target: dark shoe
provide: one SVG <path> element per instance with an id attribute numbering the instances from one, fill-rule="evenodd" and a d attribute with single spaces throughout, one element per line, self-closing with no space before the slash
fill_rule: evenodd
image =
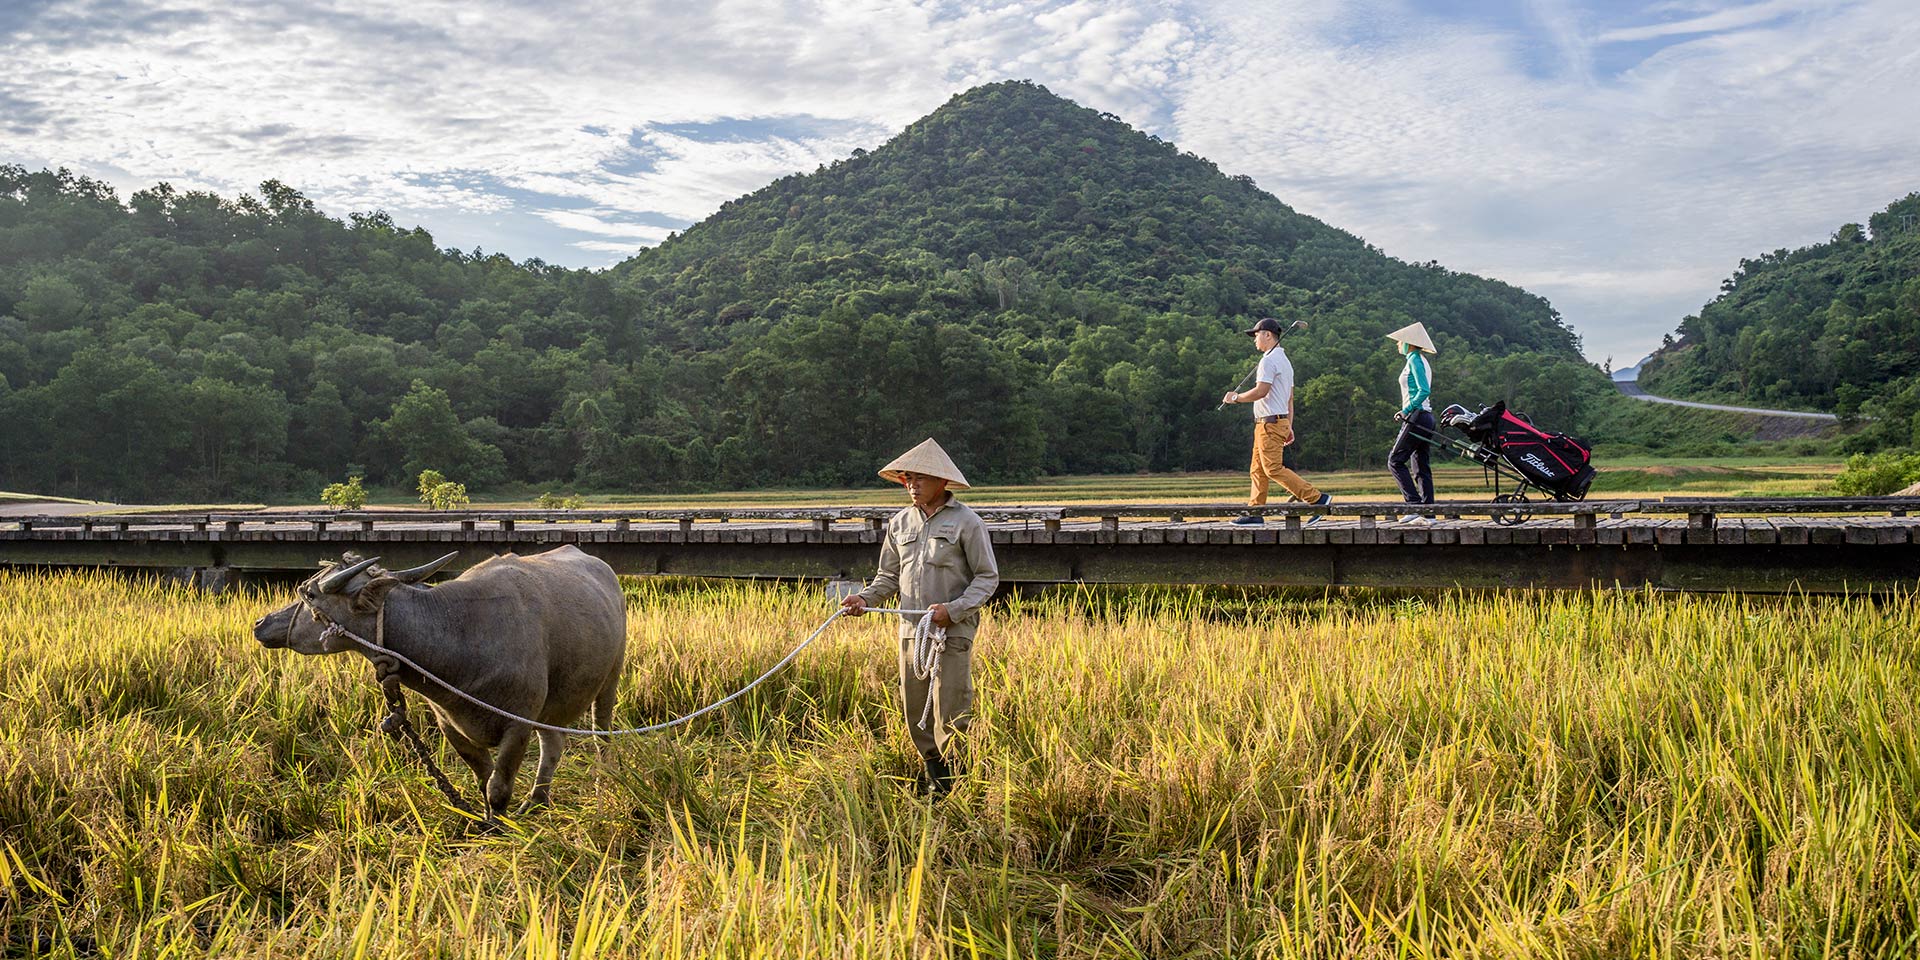
<path id="1" fill-rule="evenodd" d="M 951 767 L 939 754 L 924 757 L 926 790 L 931 797 L 938 799 L 951 791 L 954 777 Z"/>
<path id="2" fill-rule="evenodd" d="M 1328 494 L 1322 493 L 1319 498 L 1313 501 L 1311 505 L 1318 506 L 1329 506 L 1332 502 L 1332 497 Z M 1306 522 L 1310 524 L 1318 522 L 1324 515 L 1316 514 L 1309 518 Z"/>
<path id="3" fill-rule="evenodd" d="M 1264 521 L 1263 517 L 1258 515 L 1246 515 L 1234 519 L 1230 522 L 1237 525 L 1262 525 Z"/>

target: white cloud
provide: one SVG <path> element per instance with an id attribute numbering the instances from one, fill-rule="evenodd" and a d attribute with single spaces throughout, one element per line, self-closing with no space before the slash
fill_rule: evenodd
<path id="1" fill-rule="evenodd" d="M 587 209 L 577 210 L 543 209 L 534 212 L 539 218 L 565 230 L 610 239 L 576 241 L 571 245 L 581 249 L 602 252 L 628 252 L 663 241 L 676 230 L 670 227 L 624 221 L 620 211 Z"/>
<path id="2" fill-rule="evenodd" d="M 658 240 L 642 241 L 581 240 L 572 242 L 569 246 L 593 252 L 615 254 L 622 258 L 629 257 L 658 242 Z"/>
<path id="3" fill-rule="evenodd" d="M 1748 27 L 1806 8 L 1809 4 L 1792 0 L 1771 0 L 1763 2 L 1703 13 L 1683 19 L 1605 31 L 1596 38 L 1599 43 L 1620 43 L 1691 34 L 1711 33 Z"/>
<path id="4" fill-rule="evenodd" d="M 950 4 L 897 0 L 846 3 L 727 0 L 712 4 L 597 2 L 566 9 L 509 0 L 428 0 L 399 6 L 379 0 L 321 0 L 296 8 L 199 0 L 54 0 L 0 48 L 0 108 L 11 122 L 0 159 L 67 165 L 134 190 L 162 177 L 233 193 L 274 177 L 296 186 L 336 213 L 379 206 L 416 211 L 521 212 L 569 200 L 689 222 L 780 175 L 814 168 L 881 140 L 967 86 L 1019 74 L 1069 78 L 1069 90 L 1109 109 L 1148 113 L 1183 52 L 1184 28 L 1154 0 L 1064 6 L 1020 0 Z M 823 133 L 716 140 L 668 133 L 661 128 L 728 120 L 821 119 Z"/>
<path id="5" fill-rule="evenodd" d="M 1673 44 L 1612 78 L 1532 69 L 1513 29 L 1426 22 L 1419 10 L 1392 0 L 1375 0 L 1333 10 L 1223 8 L 1217 15 L 1230 26 L 1176 94 L 1179 140 L 1307 212 L 1365 237 L 1395 255 L 1498 277 L 1549 296 L 1583 335 L 1590 355 L 1640 353 L 1711 297 L 1742 256 L 1815 241 L 1920 186 L 1909 159 L 1920 147 L 1920 101 L 1894 93 L 1920 87 L 1920 31 L 1892 0 L 1788 9 L 1693 21 L 1721 32 Z M 1365 45 L 1343 37 L 1380 20 L 1404 25 Z M 1562 49 L 1579 41 L 1571 25 L 1548 39 Z"/>

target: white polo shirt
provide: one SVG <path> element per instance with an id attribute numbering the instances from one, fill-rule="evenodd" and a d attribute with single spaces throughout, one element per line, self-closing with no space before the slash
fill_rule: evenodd
<path id="1" fill-rule="evenodd" d="M 1289 415 L 1289 406 L 1294 380 L 1293 368 L 1283 348 L 1276 346 L 1265 354 L 1260 361 L 1256 378 L 1258 383 L 1272 385 L 1268 395 L 1252 402 L 1253 416 L 1257 418 Z"/>

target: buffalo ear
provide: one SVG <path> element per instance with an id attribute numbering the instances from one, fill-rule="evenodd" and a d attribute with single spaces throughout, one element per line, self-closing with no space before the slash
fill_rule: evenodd
<path id="1" fill-rule="evenodd" d="M 391 575 L 381 574 L 370 580 L 353 595 L 353 607 L 360 612 L 371 612 L 380 608 L 384 603 L 389 593 L 403 582 Z"/>

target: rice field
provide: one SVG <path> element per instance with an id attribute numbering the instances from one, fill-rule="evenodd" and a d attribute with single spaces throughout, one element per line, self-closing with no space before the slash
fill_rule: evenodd
<path id="1" fill-rule="evenodd" d="M 306 659 L 256 646 L 248 626 L 283 590 L 207 596 L 109 574 L 0 572 L 0 956 L 154 957 L 1168 957 L 1901 956 L 1920 951 L 1920 742 L 1915 735 L 1920 599 L 1587 594 L 1305 595 L 1190 589 L 1055 592 L 996 604 L 976 646 L 979 707 L 958 792 L 934 805 L 913 792 L 914 759 L 894 700 L 891 630 L 877 618 L 838 624 L 781 678 L 681 735 L 619 742 L 602 761 L 578 746 L 561 767 L 551 809 L 485 832 L 446 808 L 426 775 L 374 731 L 381 703 L 363 659 Z M 831 609 L 814 588 L 642 580 L 629 583 L 631 658 L 619 719 L 656 721 L 719 697 L 774 661 Z"/>

